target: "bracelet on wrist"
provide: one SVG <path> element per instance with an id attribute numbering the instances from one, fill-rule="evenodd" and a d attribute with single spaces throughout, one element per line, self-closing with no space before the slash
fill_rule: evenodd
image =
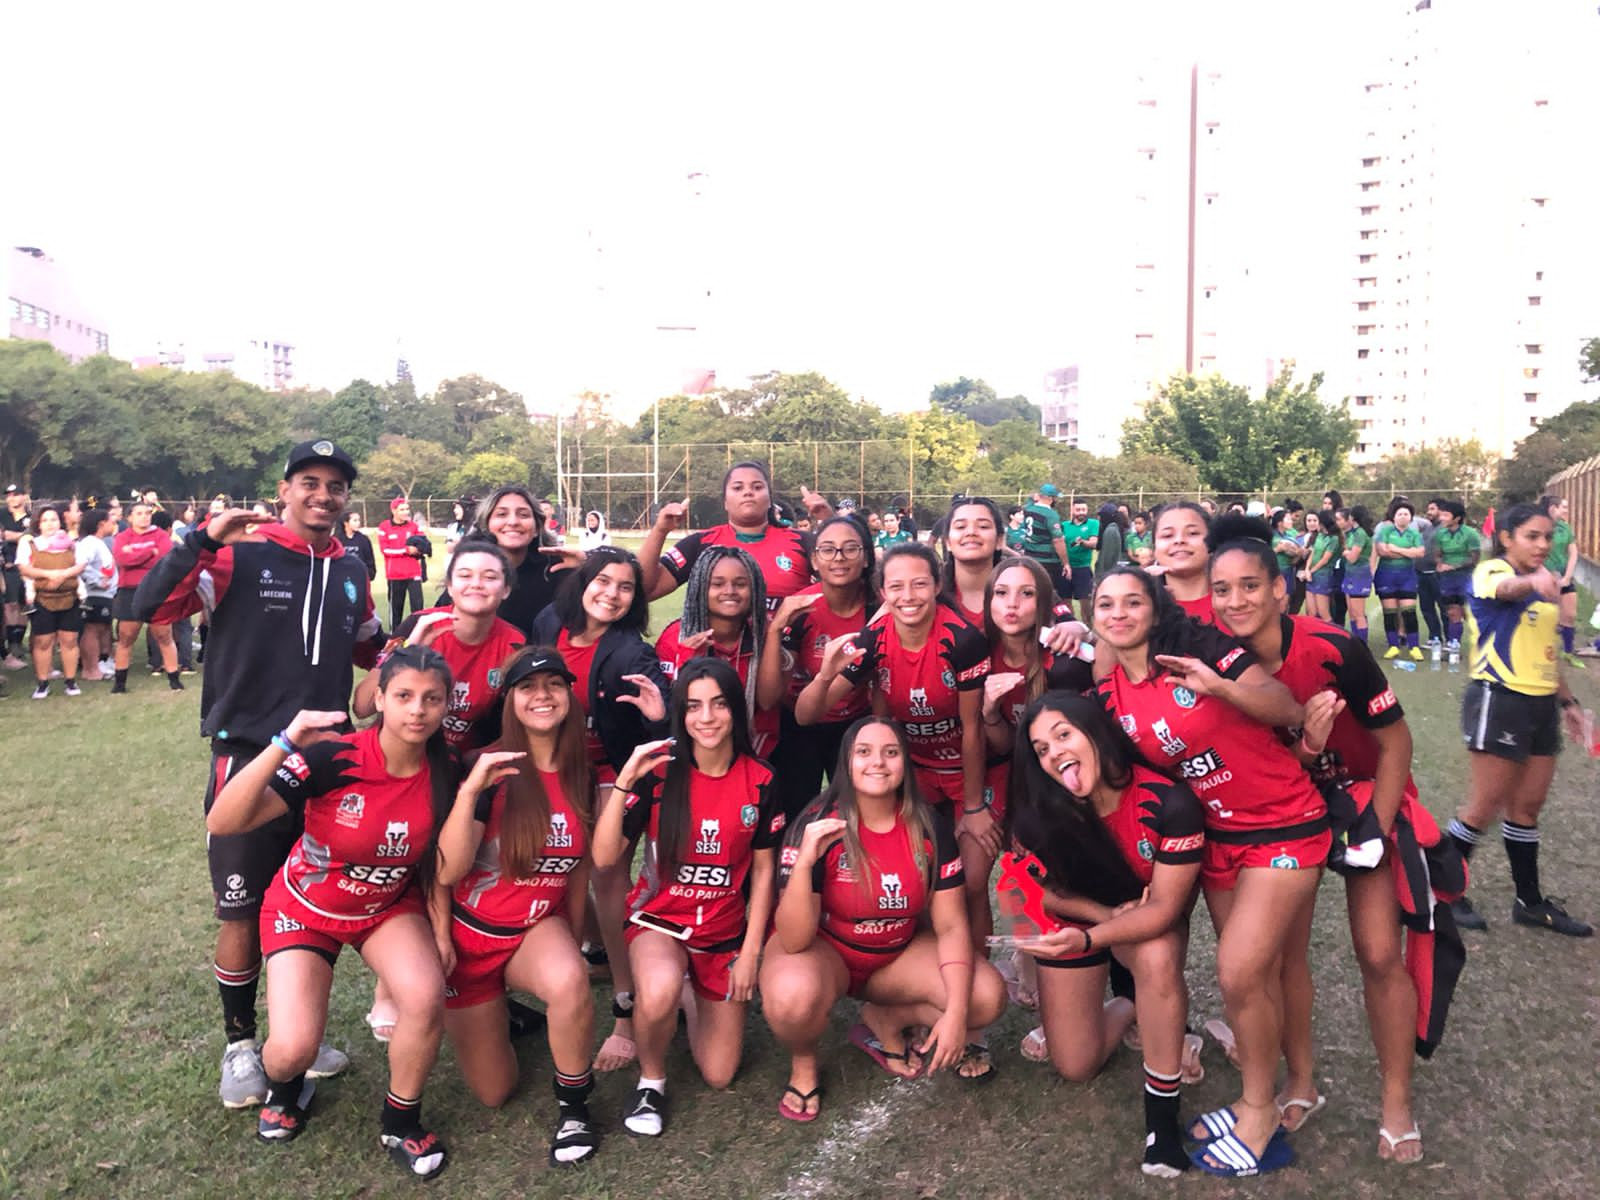
<path id="1" fill-rule="evenodd" d="M 1084 948 L 1082 953 L 1086 955 L 1092 951 L 1093 947 L 1092 936 L 1087 928 L 1081 928 L 1084 940 Z"/>
<path id="2" fill-rule="evenodd" d="M 962 811 L 964 815 L 975 815 L 979 813 L 992 810 L 992 804 L 986 800 L 975 807 L 964 807 Z"/>
<path id="3" fill-rule="evenodd" d="M 292 756 L 300 753 L 299 749 L 288 736 L 287 731 L 283 731 L 272 736 L 270 744 L 279 749 L 287 756 Z"/>

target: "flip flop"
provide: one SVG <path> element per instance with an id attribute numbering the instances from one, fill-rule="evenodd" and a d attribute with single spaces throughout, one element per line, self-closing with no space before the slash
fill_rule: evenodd
<path id="1" fill-rule="evenodd" d="M 1422 1140 L 1419 1127 L 1396 1137 L 1385 1128 L 1379 1128 L 1379 1135 L 1389 1152 L 1386 1156 L 1381 1145 L 1379 1155 L 1381 1160 L 1402 1166 L 1411 1165 L 1422 1160 L 1422 1154 L 1415 1159 L 1400 1159 L 1395 1156 L 1399 1145 L 1412 1142 L 1420 1144 Z"/>
<path id="2" fill-rule="evenodd" d="M 1231 1178 L 1252 1177 L 1288 1166 L 1294 1161 L 1294 1153 L 1285 1134 L 1281 1131 L 1274 1134 L 1258 1158 L 1247 1145 L 1230 1132 L 1194 1150 L 1190 1156 L 1192 1164 L 1210 1175 Z M 1209 1154 L 1217 1163 L 1206 1161 Z"/>
<path id="3" fill-rule="evenodd" d="M 1042 1025 L 1030 1031 L 1022 1040 L 1019 1047 L 1019 1051 L 1024 1058 L 1036 1062 L 1049 1062 L 1048 1040 Z"/>
<path id="4" fill-rule="evenodd" d="M 1314 1101 L 1303 1098 L 1292 1098 L 1278 1105 L 1281 1126 L 1289 1133 L 1296 1133 L 1303 1129 L 1310 1119 L 1326 1105 L 1327 1099 L 1326 1094 L 1319 1094 Z M 1296 1124 L 1291 1126 L 1283 1118 L 1289 1108 L 1300 1108 L 1305 1110 L 1303 1115 Z"/>
<path id="5" fill-rule="evenodd" d="M 820 1084 L 808 1092 L 803 1092 L 791 1085 L 786 1085 L 778 1106 L 779 1115 L 795 1123 L 809 1123 L 814 1121 L 820 1116 L 820 1104 L 817 1112 L 805 1111 L 804 1105 L 814 1098 L 820 1096 L 822 1089 Z M 791 1093 L 801 1102 L 802 1108 L 798 1110 L 789 1107 L 784 1101 Z"/>
<path id="6" fill-rule="evenodd" d="M 1194 1086 L 1205 1079 L 1205 1070 L 1201 1057 L 1205 1041 L 1201 1035 L 1187 1032 L 1184 1038 L 1180 1072 L 1180 1083 L 1185 1086 Z"/>
<path id="7" fill-rule="evenodd" d="M 977 1085 L 991 1081 L 998 1073 L 988 1046 L 973 1042 L 966 1045 L 963 1055 L 954 1068 L 955 1076 L 960 1082 L 970 1085 Z M 977 1074 L 962 1074 L 960 1068 L 969 1062 L 985 1065 L 987 1069 Z"/>
<path id="8" fill-rule="evenodd" d="M 1237 1121 L 1237 1117 L 1232 1107 L 1226 1107 L 1203 1113 L 1191 1122 L 1186 1134 L 1188 1141 L 1204 1144 L 1231 1133 Z M 1207 1132 L 1199 1137 L 1194 1132 L 1194 1124 L 1203 1125 Z"/>
<path id="9" fill-rule="evenodd" d="M 896 1060 L 910 1065 L 909 1054 L 909 1041 L 906 1049 L 898 1052 L 888 1051 L 877 1037 L 865 1023 L 857 1021 L 851 1028 L 847 1039 L 876 1063 L 887 1074 L 897 1079 L 915 1079 L 920 1074 L 905 1074 L 899 1073 L 890 1068 L 889 1063 Z"/>
<path id="10" fill-rule="evenodd" d="M 364 1020 L 368 1025 L 375 1040 L 381 1043 L 388 1043 L 391 1039 L 397 1019 L 397 1014 L 380 1014 L 376 1007 L 364 1015 Z"/>
<path id="11" fill-rule="evenodd" d="M 1206 1022 L 1203 1027 L 1205 1034 L 1209 1035 L 1224 1051 L 1230 1062 L 1237 1066 L 1238 1062 L 1236 1040 L 1232 1030 L 1225 1020 L 1215 1018 Z"/>
<path id="12" fill-rule="evenodd" d="M 620 1070 L 637 1059 L 637 1046 L 633 1039 L 612 1032 L 606 1039 L 597 1053 L 595 1070 L 602 1071 Z M 609 1052 L 620 1057 L 624 1060 L 612 1066 L 603 1068 L 598 1066 L 599 1059 Z"/>

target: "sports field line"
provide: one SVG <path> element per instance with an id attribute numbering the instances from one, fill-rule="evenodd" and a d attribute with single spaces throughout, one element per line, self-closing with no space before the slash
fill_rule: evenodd
<path id="1" fill-rule="evenodd" d="M 819 1143 L 809 1159 L 796 1169 L 780 1200 L 815 1200 L 823 1196 L 844 1194 L 853 1189 L 837 1181 L 840 1171 L 853 1167 L 869 1148 L 870 1144 L 898 1121 L 917 1084 L 907 1081 L 892 1084 L 853 1114 L 845 1114 L 836 1119 L 832 1129 Z"/>

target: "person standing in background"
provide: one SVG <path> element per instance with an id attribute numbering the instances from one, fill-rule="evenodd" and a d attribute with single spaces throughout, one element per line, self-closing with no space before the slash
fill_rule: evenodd
<path id="1" fill-rule="evenodd" d="M 172 543 L 167 531 L 154 527 L 152 506 L 141 500 L 131 507 L 129 527 L 113 538 L 112 551 L 119 574 L 119 589 L 114 599 L 112 613 L 118 623 L 114 660 L 115 680 L 112 691 L 115 695 L 127 693 L 127 678 L 132 652 L 143 623 L 134 610 L 134 598 L 137 587 L 158 560 L 172 550 Z M 160 652 L 162 668 L 166 673 L 170 690 L 183 690 L 170 621 L 158 623 L 152 620 L 150 624 Z"/>
<path id="2" fill-rule="evenodd" d="M 35 511 L 30 535 L 19 542 L 17 568 L 31 587 L 31 651 L 36 677 L 35 701 L 48 698 L 52 655 L 59 643 L 66 697 L 80 696 L 77 678 L 79 662 L 78 638 L 82 625 L 77 598 L 78 578 L 84 568 L 77 556 L 75 541 L 65 529 L 62 508 L 49 504 Z"/>
<path id="3" fill-rule="evenodd" d="M 85 566 L 80 578 L 82 586 L 83 631 L 80 635 L 80 653 L 84 666 L 79 678 L 90 681 L 98 681 L 112 677 L 112 602 L 117 589 L 118 577 L 115 562 L 109 543 L 114 527 L 105 509 L 90 507 L 84 514 L 79 527 L 86 532 L 79 540 L 77 549 L 78 559 Z"/>
<path id="4" fill-rule="evenodd" d="M 20 654 L 26 627 L 23 611 L 23 584 L 16 565 L 18 545 L 27 532 L 29 497 L 26 489 L 13 484 L 6 487 L 4 511 L 0 511 L 0 534 L 3 538 L 3 585 L 0 589 L 4 612 L 4 659 L 0 666 L 7 670 L 20 670 L 26 665 Z"/>
<path id="5" fill-rule="evenodd" d="M 611 544 L 611 538 L 604 515 L 596 510 L 590 510 L 585 517 L 584 527 L 580 533 L 580 547 L 584 552 L 603 546 Z"/>
<path id="6" fill-rule="evenodd" d="M 1056 598 L 1070 602 L 1072 595 L 1069 575 L 1064 572 L 1067 555 L 1060 517 L 1053 505 L 1060 492 L 1054 484 L 1045 482 L 1036 490 L 1030 503 L 1023 508 L 1023 535 L 1020 546 L 1022 553 L 1040 562 L 1050 575 Z"/>
<path id="7" fill-rule="evenodd" d="M 1098 523 L 1100 531 L 1095 558 L 1094 573 L 1097 579 L 1114 567 L 1127 562 L 1124 550 L 1127 519 L 1117 505 L 1109 502 L 1102 505 L 1098 513 Z"/>
<path id="8" fill-rule="evenodd" d="M 1088 625 L 1091 620 L 1090 601 L 1095 581 L 1094 565 L 1101 527 L 1100 521 L 1088 516 L 1087 501 L 1075 500 L 1071 506 L 1071 520 L 1062 523 L 1061 530 L 1066 549 L 1066 574 L 1069 578 L 1071 595 L 1078 603 L 1078 617 Z"/>
<path id="9" fill-rule="evenodd" d="M 366 567 L 369 583 L 376 579 L 377 569 L 375 553 L 370 535 L 363 531 L 361 513 L 350 509 L 343 517 L 340 539 L 349 553 L 360 559 Z"/>
<path id="10" fill-rule="evenodd" d="M 422 535 L 422 530 L 412 518 L 408 499 L 402 495 L 391 500 L 391 516 L 378 526 L 379 548 L 383 556 L 391 617 L 390 628 L 398 628 L 405 614 L 408 600 L 412 612 L 423 607 L 423 567 L 421 551 L 411 543 L 411 539 Z"/>
<path id="11" fill-rule="evenodd" d="M 1559 635 L 1566 664 L 1580 670 L 1587 668 L 1575 654 L 1575 638 L 1577 598 L 1574 576 L 1579 554 L 1572 527 L 1569 522 L 1570 509 L 1567 499 L 1553 495 L 1544 495 L 1539 502 L 1540 510 L 1551 520 L 1553 528 L 1550 552 L 1545 563 L 1546 569 L 1558 577 L 1561 585 L 1558 622 Z"/>

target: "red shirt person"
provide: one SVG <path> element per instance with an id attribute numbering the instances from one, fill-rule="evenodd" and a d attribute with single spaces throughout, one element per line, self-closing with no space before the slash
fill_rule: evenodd
<path id="1" fill-rule="evenodd" d="M 172 550 L 173 544 L 169 532 L 152 524 L 153 507 L 147 500 L 134 501 L 129 511 L 129 527 L 117 533 L 112 540 L 111 550 L 118 572 L 118 591 L 113 599 L 112 616 L 118 621 L 116 646 L 114 652 L 115 680 L 112 691 L 125 694 L 132 651 L 142 627 L 135 612 L 134 599 L 138 586 L 159 560 Z M 152 619 L 150 625 L 171 690 L 183 690 L 176 647 L 170 621 L 158 622 Z"/>
<path id="2" fill-rule="evenodd" d="M 413 612 L 422 608 L 422 581 L 425 576 L 422 550 L 410 540 L 425 536 L 422 529 L 412 518 L 410 504 L 403 494 L 391 500 L 391 516 L 377 525 L 378 545 L 388 586 L 391 619 L 389 628 L 396 629 L 400 626 L 408 601 Z"/>

